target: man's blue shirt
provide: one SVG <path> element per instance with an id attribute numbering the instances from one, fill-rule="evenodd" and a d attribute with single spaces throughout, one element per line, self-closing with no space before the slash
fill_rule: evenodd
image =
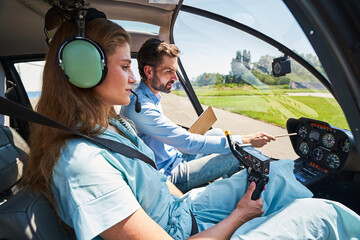
<path id="1" fill-rule="evenodd" d="M 132 121 L 135 125 L 138 132 L 138 136 L 152 149 L 155 155 L 155 159 L 158 169 L 162 171 L 167 175 L 171 175 L 171 172 L 182 160 L 183 153 L 192 154 L 206 154 L 217 153 L 224 154 L 230 152 L 225 136 L 205 136 L 197 134 L 192 134 L 185 129 L 177 125 L 167 118 L 163 113 L 160 101 L 162 99 L 160 94 L 156 95 L 141 81 L 138 87 L 135 91 L 141 104 L 141 112 L 139 113 L 135 112 L 135 106 L 136 97 L 132 94 L 130 104 L 121 108 L 121 115 Z M 239 136 L 235 136 L 237 141 L 241 142 L 241 138 Z"/>

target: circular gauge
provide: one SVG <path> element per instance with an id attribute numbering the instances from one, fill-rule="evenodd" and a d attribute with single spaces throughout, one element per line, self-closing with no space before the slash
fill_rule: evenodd
<path id="1" fill-rule="evenodd" d="M 338 168 L 340 165 L 340 160 L 338 156 L 334 154 L 330 154 L 326 159 L 326 163 L 329 168 L 334 169 Z"/>
<path id="2" fill-rule="evenodd" d="M 298 133 L 301 138 L 305 138 L 305 137 L 307 134 L 307 128 L 305 126 L 301 126 L 298 131 Z"/>
<path id="3" fill-rule="evenodd" d="M 334 146 L 335 144 L 335 138 L 333 134 L 327 133 L 322 137 L 322 142 L 325 147 L 330 148 Z"/>
<path id="4" fill-rule="evenodd" d="M 299 149 L 299 150 L 301 154 L 306 155 L 309 153 L 309 146 L 306 142 L 302 142 L 301 144 L 300 142 Z"/>
<path id="5" fill-rule="evenodd" d="M 345 139 L 341 141 L 340 145 L 343 152 L 349 152 L 350 150 L 351 145 L 349 139 Z"/>
<path id="6" fill-rule="evenodd" d="M 311 153 L 311 157 L 316 161 L 320 161 L 323 157 L 323 151 L 319 148 L 317 147 L 316 149 L 315 147 Z"/>

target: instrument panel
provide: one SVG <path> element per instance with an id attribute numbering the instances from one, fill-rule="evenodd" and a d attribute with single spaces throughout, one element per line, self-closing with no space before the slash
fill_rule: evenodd
<path id="1" fill-rule="evenodd" d="M 302 159 L 321 169 L 325 172 L 337 172 L 341 170 L 345 163 L 352 148 L 352 136 L 351 132 L 343 129 L 336 128 L 325 122 L 307 118 L 302 118 L 298 119 L 289 119 L 287 123 L 287 129 L 289 133 L 297 133 L 297 135 L 290 137 L 291 142 L 294 149 L 298 156 Z"/>

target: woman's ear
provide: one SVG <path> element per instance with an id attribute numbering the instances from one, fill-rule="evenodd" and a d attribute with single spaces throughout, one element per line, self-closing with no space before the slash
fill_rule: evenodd
<path id="1" fill-rule="evenodd" d="M 154 73 L 153 72 L 153 67 L 149 66 L 150 65 L 145 65 L 144 68 L 144 72 L 147 78 L 147 79 L 151 79 L 152 78 Z"/>

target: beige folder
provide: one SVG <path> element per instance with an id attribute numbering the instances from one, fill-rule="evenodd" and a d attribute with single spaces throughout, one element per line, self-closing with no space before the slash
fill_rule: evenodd
<path id="1" fill-rule="evenodd" d="M 188 131 L 192 133 L 202 134 L 200 135 L 202 135 L 206 133 L 216 121 L 217 119 L 215 115 L 211 106 L 209 106 L 198 118 L 189 129 Z"/>

